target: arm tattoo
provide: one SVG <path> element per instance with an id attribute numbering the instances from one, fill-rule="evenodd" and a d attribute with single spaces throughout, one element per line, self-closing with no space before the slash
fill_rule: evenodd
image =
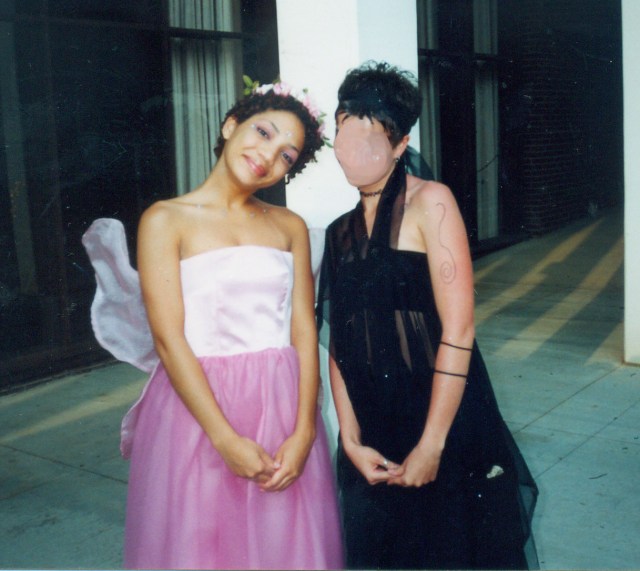
<path id="1" fill-rule="evenodd" d="M 448 284 L 454 282 L 456 275 L 456 267 L 454 258 L 451 250 L 444 245 L 442 239 L 442 227 L 446 214 L 446 209 L 444 203 L 438 203 L 436 204 L 442 208 L 442 216 L 439 223 L 438 232 L 438 238 L 440 245 L 447 253 L 450 260 L 442 263 L 440 267 L 440 276 L 444 283 Z"/>

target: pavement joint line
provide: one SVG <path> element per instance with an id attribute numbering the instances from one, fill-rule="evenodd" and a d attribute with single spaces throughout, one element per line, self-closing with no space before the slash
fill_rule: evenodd
<path id="1" fill-rule="evenodd" d="M 538 479 L 558 465 L 563 462 L 588 443 L 596 439 L 607 440 L 605 441 L 614 442 L 631 446 L 640 446 L 640 443 L 636 444 L 623 440 L 599 436 L 599 434 L 613 422 L 616 420 L 612 420 L 612 421 L 597 432 L 591 435 L 578 434 L 569 432 L 568 431 L 554 430 L 554 432 L 563 432 L 566 434 L 585 436 L 584 440 L 579 443 L 566 454 L 560 458 L 559 458 L 552 464 L 538 473 L 534 475 L 534 479 Z M 524 454 L 526 460 L 526 453 L 525 455 Z"/>
<path id="2" fill-rule="evenodd" d="M 631 447 L 640 447 L 640 441 L 636 443 L 625 440 L 603 436 L 600 433 L 612 423 L 610 423 L 594 434 L 587 434 L 577 433 L 559 429 L 553 429 L 553 434 L 559 434 L 575 436 L 579 436 L 584 438 L 580 443 L 575 445 L 571 450 L 564 455 L 560 457 L 550 465 L 539 472 L 533 474 L 535 481 L 558 465 L 563 462 L 579 449 L 588 443 L 597 439 L 603 441 L 620 444 Z M 523 451 L 523 455 L 527 460 L 526 448 Z M 617 419 L 615 419 L 610 422 L 614 422 Z"/>
<path id="3" fill-rule="evenodd" d="M 49 478 L 49 479 L 22 489 L 16 491 L 5 496 L 0 496 L 0 502 L 10 500 L 20 496 L 25 493 L 33 491 L 46 485 L 53 481 L 63 477 L 63 474 L 61 474 L 54 478 Z"/>
<path id="4" fill-rule="evenodd" d="M 523 425 L 519 430 L 525 429 L 542 419 L 581 393 L 606 377 L 625 367 L 619 364 L 612 369 L 605 372 L 567 397 L 534 419 Z"/>
<path id="5" fill-rule="evenodd" d="M 63 466 L 63 467 L 70 468 L 74 470 L 87 473 L 117 482 L 127 484 L 128 481 L 93 470 L 83 467 L 71 464 L 52 458 L 37 454 L 8 445 L 0 443 L 0 447 L 35 458 Z"/>
<path id="6" fill-rule="evenodd" d="M 632 446 L 640 446 L 640 442 L 637 444 L 624 440 L 600 436 L 601 433 L 629 410 L 640 402 L 640 397 L 630 404 L 622 411 L 593 434 L 587 434 L 572 432 L 566 430 L 554 429 L 554 432 L 560 432 L 577 436 L 584 436 L 585 438 L 565 455 L 558 459 L 552 464 L 535 476 L 535 478 L 539 478 L 557 465 L 571 456 L 578 450 L 588 443 L 598 438 L 612 442 L 616 442 Z M 597 382 L 623 367 L 619 365 L 614 370 L 604 374 L 579 390 L 571 396 L 567 398 L 544 414 L 520 428 L 517 433 L 529 427 L 535 428 L 533 424 L 546 416 L 551 412 Z"/>

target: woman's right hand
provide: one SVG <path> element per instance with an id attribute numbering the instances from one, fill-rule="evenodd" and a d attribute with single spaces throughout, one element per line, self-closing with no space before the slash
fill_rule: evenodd
<path id="1" fill-rule="evenodd" d="M 341 440 L 344 452 L 370 485 L 374 485 L 389 481 L 392 477 L 388 470 L 394 470 L 394 478 L 400 474 L 398 470 L 400 466 L 388 460 L 375 449 L 361 444 L 360 435 L 360 428 L 349 397 L 343 377 L 333 357 L 329 356 L 329 369 L 332 392 L 340 426 Z"/>
<path id="2" fill-rule="evenodd" d="M 216 448 L 231 471 L 238 476 L 255 482 L 261 484 L 267 482 L 273 475 L 277 468 L 275 461 L 259 444 L 248 438 L 237 435 L 228 439 L 222 444 L 218 444 Z"/>
<path id="3" fill-rule="evenodd" d="M 347 447 L 345 447 L 345 453 L 354 465 L 367 481 L 370 485 L 374 485 L 389 481 L 392 477 L 388 470 L 398 470 L 401 466 L 388 460 L 381 454 L 373 448 L 358 444 L 352 443 Z"/>

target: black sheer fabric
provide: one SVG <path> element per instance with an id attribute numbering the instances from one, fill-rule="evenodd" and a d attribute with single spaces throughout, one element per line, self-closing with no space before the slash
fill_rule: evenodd
<path id="1" fill-rule="evenodd" d="M 383 485 L 370 486 L 338 446 L 338 474 L 349 567 L 443 568 L 537 568 L 538 564 L 530 527 L 538 489 L 501 415 L 480 353 L 475 343 L 463 399 L 450 431 L 436 482 L 416 490 Z M 361 429 L 362 443 L 375 449 L 394 462 L 402 463 L 422 435 L 430 398 L 433 369 L 441 331 L 425 254 L 396 250 L 405 200 L 406 174 L 401 162 L 390 178 L 380 200 L 372 235 L 368 237 L 361 204 L 332 223 L 327 230 L 317 309 L 319 326 L 325 318 L 330 324 L 330 351 L 342 374 Z"/>

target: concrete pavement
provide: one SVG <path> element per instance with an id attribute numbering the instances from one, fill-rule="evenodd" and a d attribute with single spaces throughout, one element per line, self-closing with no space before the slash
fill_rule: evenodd
<path id="1" fill-rule="evenodd" d="M 547 236 L 530 240 L 476 261 L 477 335 L 504 415 L 530 465 L 541 492 L 533 526 L 542 569 L 640 569 L 640 495 L 636 481 L 640 472 L 640 368 L 622 364 L 622 223 L 620 211 L 609 211 Z M 145 375 L 125 364 L 115 364 L 68 376 L 25 391 L 0 397 L 0 568 L 120 568 L 126 495 L 127 463 L 119 458 L 118 443 L 119 421 L 145 381 Z"/>

